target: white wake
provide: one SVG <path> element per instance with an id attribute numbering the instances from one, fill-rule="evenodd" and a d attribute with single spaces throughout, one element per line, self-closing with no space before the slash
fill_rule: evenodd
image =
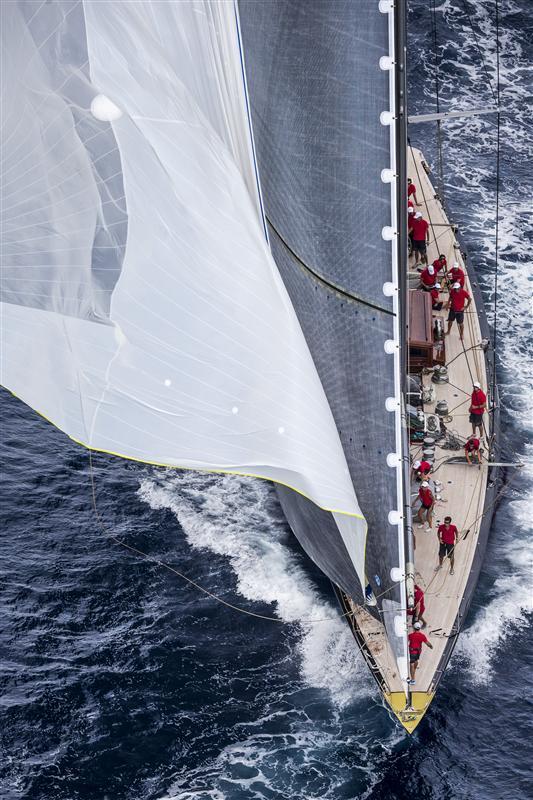
<path id="1" fill-rule="evenodd" d="M 300 631 L 296 657 L 299 661 L 302 678 L 309 686 L 327 689 L 336 705 L 343 706 L 353 701 L 356 696 L 369 693 L 373 685 L 353 638 L 335 603 L 324 601 L 307 575 L 301 558 L 287 547 L 290 534 L 281 516 L 276 519 L 271 487 L 258 480 L 239 477 L 165 471 L 159 470 L 143 480 L 137 494 L 154 509 L 170 509 L 175 515 L 191 548 L 207 550 L 226 557 L 237 582 L 236 588 L 243 598 L 242 606 L 247 607 L 246 600 L 272 604 L 274 608 L 260 609 L 260 613 L 275 614 L 286 622 L 298 624 Z"/>

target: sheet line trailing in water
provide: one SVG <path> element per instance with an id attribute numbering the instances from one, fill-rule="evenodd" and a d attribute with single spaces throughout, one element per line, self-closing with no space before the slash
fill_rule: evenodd
<path id="1" fill-rule="evenodd" d="M 90 447 L 150 463 L 257 475 L 290 487 L 323 508 L 343 516 L 341 536 L 362 583 L 366 531 L 333 415 L 289 296 L 265 240 L 234 4 L 196 0 L 184 3 L 62 2 L 2 3 L 3 146 L 2 155 L 2 379 L 5 386 L 74 439 Z"/>

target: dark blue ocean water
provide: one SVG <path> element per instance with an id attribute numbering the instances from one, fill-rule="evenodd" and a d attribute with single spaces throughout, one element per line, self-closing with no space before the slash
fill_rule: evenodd
<path id="1" fill-rule="evenodd" d="M 528 463 L 499 505 L 481 578 L 465 631 L 432 708 L 411 738 L 402 732 L 386 710 L 337 611 L 328 583 L 302 553 L 283 520 L 273 489 L 259 481 L 146 468 L 95 455 L 98 507 L 106 529 L 154 557 L 171 564 L 231 602 L 281 619 L 277 624 L 239 615 L 213 602 L 157 566 L 125 552 L 102 532 L 91 509 L 88 455 L 7 393 L 2 393 L 2 526 L 0 658 L 1 683 L 1 800 L 157 800 L 348 799 L 520 800 L 531 797 L 531 699 L 533 695 L 531 617 L 531 535 L 533 468 L 531 435 L 530 330 L 528 302 L 531 286 L 531 119 L 526 107 L 532 90 L 526 68 L 531 52 L 533 10 L 527 0 L 502 0 L 503 127 L 500 289 L 498 351 L 505 449 Z M 494 210 L 494 119 L 487 117 L 447 124 L 444 139 L 446 201 L 463 229 L 487 299 L 491 301 Z M 467 107 L 489 104 L 490 97 L 460 0 L 437 3 L 442 106 Z M 410 10 L 410 109 L 419 113 L 434 108 L 429 2 L 415 0 Z M 491 75 L 494 52 L 492 0 L 468 4 Z M 433 165 L 436 154 L 434 129 L 426 125 L 411 134 Z"/>

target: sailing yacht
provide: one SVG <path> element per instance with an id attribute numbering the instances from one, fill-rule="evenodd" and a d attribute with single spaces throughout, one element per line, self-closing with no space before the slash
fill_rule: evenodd
<path id="1" fill-rule="evenodd" d="M 496 495 L 497 416 L 490 414 L 481 468 L 467 466 L 462 455 L 473 381 L 479 382 L 496 408 L 495 386 L 487 353 L 488 328 L 477 283 L 419 151 L 409 146 L 406 74 L 406 3 L 392 0 L 194 0 L 179 3 L 57 0 L 54 4 L 3 3 L 2 348 L 4 386 L 78 443 L 93 450 L 160 466 L 250 475 L 275 482 L 287 521 L 307 554 L 331 580 L 349 626 L 389 706 L 410 733 L 432 701 L 462 626 L 479 573 Z M 456 327 L 443 339 L 443 312 L 434 313 L 407 248 L 407 177 L 415 182 L 422 211 L 431 223 L 430 262 L 441 252 L 467 269 L 467 288 L 473 297 L 461 342 Z M 424 446 L 431 458 L 436 523 L 449 513 L 460 530 L 453 576 L 446 565 L 436 573 L 437 537 L 413 526 L 412 462 Z M 430 650 L 423 653 L 415 684 L 409 683 L 408 612 L 413 608 L 415 583 L 425 588 Z"/>

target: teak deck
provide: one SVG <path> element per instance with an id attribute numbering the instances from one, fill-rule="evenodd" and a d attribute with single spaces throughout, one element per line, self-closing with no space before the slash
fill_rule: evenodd
<path id="1" fill-rule="evenodd" d="M 406 702 L 406 687 L 399 677 L 395 661 L 381 625 L 360 606 L 353 607 L 359 631 L 385 682 L 385 696 L 406 728 L 412 731 L 431 702 L 439 676 L 438 668 L 465 590 L 477 543 L 484 504 L 487 479 L 486 457 L 488 450 L 486 439 L 482 443 L 484 457 L 481 468 L 463 463 L 445 463 L 451 457 L 463 457 L 463 451 L 443 450 L 437 443 L 433 471 L 434 479 L 440 481 L 440 491 L 433 490 L 434 495 L 440 496 L 435 505 L 432 531 L 427 533 L 414 522 L 416 582 L 425 590 L 425 618 L 428 624 L 424 631 L 433 646 L 433 651 L 424 646 L 412 691 L 411 705 L 417 713 L 410 716 L 401 714 Z M 487 391 L 487 379 L 483 352 L 478 348 L 470 351 L 471 346 L 481 344 L 481 334 L 474 297 L 470 289 L 470 281 L 455 236 L 422 163 L 423 155 L 415 149 L 409 156 L 408 173 L 417 188 L 417 197 L 425 218 L 433 221 L 436 243 L 432 230 L 427 260 L 430 264 L 441 253 L 445 254 L 449 269 L 456 260 L 467 274 L 465 286 L 472 296 L 472 302 L 465 316 L 464 333 L 464 353 L 456 322 L 446 340 L 446 362 L 449 366 L 449 384 L 435 384 L 436 401 L 446 400 L 453 420 L 446 424 L 447 429 L 465 439 L 471 432 L 469 409 L 473 381 L 479 381 L 483 389 Z M 438 559 L 437 528 L 447 514 L 451 516 L 459 531 L 459 539 L 455 553 L 455 574 L 450 576 L 450 561 L 446 558 L 440 572 L 434 572 Z M 413 517 L 418 507 L 415 502 L 419 484 L 412 484 Z M 412 461 L 421 456 L 421 447 L 410 445 Z M 424 407 L 425 413 L 434 413 L 434 404 Z M 447 310 L 433 313 L 447 320 Z M 448 301 L 448 292 L 441 292 L 440 300 Z M 423 376 L 424 384 L 430 383 L 431 376 Z M 410 258 L 410 269 L 414 269 L 414 259 Z M 461 540 L 468 529 L 467 537 Z"/>

